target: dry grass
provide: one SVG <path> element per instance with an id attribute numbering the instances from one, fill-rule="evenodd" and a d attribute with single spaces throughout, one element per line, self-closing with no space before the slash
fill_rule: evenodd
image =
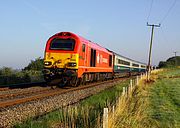
<path id="1" fill-rule="evenodd" d="M 147 116 L 147 109 L 149 105 L 148 96 L 149 98 L 149 86 L 150 84 L 146 82 L 146 78 L 145 76 L 139 81 L 139 85 L 134 87 L 133 91 L 130 93 L 128 97 L 127 96 L 123 96 L 119 97 L 116 108 L 114 114 L 112 113 L 110 114 L 109 123 L 109 127 L 112 128 L 150 128 L 153 126 L 158 126 L 158 123 Z M 158 77 L 157 74 L 163 70 L 155 70 L 157 71 L 153 71 L 151 76 L 150 79 L 151 82 L 155 82 Z"/>

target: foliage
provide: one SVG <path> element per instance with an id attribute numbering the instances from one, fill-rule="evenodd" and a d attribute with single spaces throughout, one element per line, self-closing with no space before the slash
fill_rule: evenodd
<path id="1" fill-rule="evenodd" d="M 180 128 L 180 96 L 179 98 L 180 92 L 180 79 L 176 78 L 179 76 L 180 69 L 166 69 L 159 73 L 152 73 L 151 79 L 155 82 L 146 84 L 146 81 L 141 81 L 139 85 L 133 92 L 131 98 L 128 98 L 126 102 L 120 102 L 120 106 L 121 113 L 116 117 L 111 121 L 115 122 L 115 127 L 121 127 L 125 128 L 128 127 L 137 128 L 141 127 L 148 128 L 154 127 L 163 128 Z M 80 127 L 94 127 L 94 125 L 99 128 L 102 124 L 102 112 L 103 108 L 108 106 L 106 102 L 111 103 L 118 97 L 120 91 L 122 93 L 122 86 L 126 86 L 128 83 L 124 83 L 119 86 L 114 87 L 92 96 L 80 102 L 76 109 L 71 106 L 67 109 L 60 109 L 35 119 L 29 119 L 26 123 L 16 125 L 15 127 L 34 127 L 32 128 L 41 127 L 64 127 L 64 123 L 68 127 L 70 122 L 71 127 L 75 126 Z M 79 125 L 71 125 L 72 123 L 77 124 Z M 93 120 L 95 124 L 92 124 Z"/>
<path id="2" fill-rule="evenodd" d="M 166 67 L 167 67 L 166 62 L 164 61 L 160 61 L 158 66 L 159 68 Z"/>
<path id="3" fill-rule="evenodd" d="M 43 58 L 42 60 L 40 56 L 39 58 L 34 59 L 36 60 L 31 60 L 31 62 L 27 65 L 29 66 L 27 66 L 22 70 L 29 70 L 42 71 L 43 67 Z"/>
<path id="4" fill-rule="evenodd" d="M 3 67 L 0 71 L 0 75 L 6 75 L 7 76 L 13 74 L 13 72 L 16 72 L 11 68 L 7 67 Z"/>
<path id="5" fill-rule="evenodd" d="M 43 58 L 42 60 L 39 56 L 39 58 L 34 59 L 36 60 L 31 60 L 31 62 L 22 70 L 15 70 L 9 67 L 4 67 L 0 68 L 0 85 L 17 84 L 21 83 L 25 83 L 38 82 L 43 81 L 42 68 L 43 70 Z"/>
<path id="6" fill-rule="evenodd" d="M 159 62 L 159 66 L 157 67 L 161 68 L 168 67 L 180 66 L 180 56 L 175 56 L 177 57 L 172 57 L 168 59 L 165 61 L 161 61 Z"/>
<path id="7" fill-rule="evenodd" d="M 115 98 L 122 92 L 122 87 L 128 85 L 129 81 L 128 82 L 124 82 L 106 90 L 92 96 L 86 99 L 81 101 L 80 103 L 75 106 L 70 106 L 67 108 L 63 108 L 47 114 L 38 118 L 32 119 L 27 120 L 26 122 L 22 124 L 18 124 L 13 127 L 23 128 L 30 127 L 31 127 L 35 128 L 40 127 L 46 128 L 55 126 L 56 127 L 76 127 L 81 128 L 88 127 L 99 128 L 102 124 L 102 114 L 103 108 L 108 106 L 113 103 Z"/>
<path id="8" fill-rule="evenodd" d="M 43 76 L 41 71 L 36 71 L 30 70 L 28 71 L 24 70 L 26 71 L 15 70 L 11 68 L 7 67 L 4 67 L 0 69 L 0 85 L 4 85 L 13 84 L 25 83 L 38 82 L 43 81 Z"/>
<path id="9" fill-rule="evenodd" d="M 153 72 L 150 79 L 153 80 L 149 83 L 147 83 L 145 79 L 142 81 L 140 83 L 132 93 L 132 97 L 126 98 L 126 100 L 121 102 L 119 106 L 115 109 L 115 115 L 114 117 L 110 115 L 111 120 L 109 121 L 110 127 L 121 128 L 179 128 L 180 126 L 180 81 L 179 77 L 180 69 L 176 68 L 177 69 L 170 69 L 160 70 L 164 72 Z"/>

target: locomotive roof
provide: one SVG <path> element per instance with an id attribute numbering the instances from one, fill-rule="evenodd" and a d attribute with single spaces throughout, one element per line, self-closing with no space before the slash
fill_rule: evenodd
<path id="1" fill-rule="evenodd" d="M 105 52 L 113 53 L 109 51 L 104 47 L 103 47 L 97 43 L 93 42 L 90 40 L 86 39 L 83 37 L 78 35 L 71 32 L 60 32 L 56 34 L 53 36 L 58 35 L 60 35 L 64 33 L 69 34 L 72 36 L 76 37 L 77 38 L 86 44 L 90 44 L 91 46 Z"/>
<path id="2" fill-rule="evenodd" d="M 71 32 L 61 32 L 54 35 L 57 35 L 61 33 L 69 33 L 73 35 L 74 36 L 75 36 L 85 43 L 90 43 L 92 46 L 107 52 L 109 52 L 119 56 L 130 61 L 140 64 L 147 65 L 147 64 L 134 60 L 127 57 L 123 56 L 108 49 L 104 47 L 103 47 L 97 43 L 93 42 L 90 40 L 86 39 L 83 37 L 78 35 Z"/>
<path id="3" fill-rule="evenodd" d="M 84 38 L 84 37 L 77 35 L 75 36 L 78 36 L 80 40 L 86 43 L 88 42 L 89 43 L 94 47 L 95 47 L 104 51 L 112 53 L 112 52 L 107 49 L 106 48 L 102 46 L 97 43 L 93 42 L 90 40 Z"/>

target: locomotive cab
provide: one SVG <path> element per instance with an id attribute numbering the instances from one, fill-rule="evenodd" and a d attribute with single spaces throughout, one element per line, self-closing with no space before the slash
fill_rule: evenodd
<path id="1" fill-rule="evenodd" d="M 77 84 L 77 74 L 79 57 L 78 52 L 78 43 L 80 42 L 76 36 L 76 35 L 73 34 L 68 32 L 61 32 L 51 37 L 47 42 L 45 51 L 44 62 L 44 71 L 43 69 L 44 78 L 48 83 L 57 79 L 61 81 L 58 82 L 62 83 L 66 84 L 66 83 L 70 82 L 71 85 L 73 85 Z"/>

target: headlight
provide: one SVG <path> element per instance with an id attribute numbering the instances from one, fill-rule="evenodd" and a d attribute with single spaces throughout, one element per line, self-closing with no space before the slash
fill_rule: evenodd
<path id="1" fill-rule="evenodd" d="M 77 64 L 73 62 L 69 62 L 68 65 L 68 67 L 76 67 Z"/>
<path id="2" fill-rule="evenodd" d="M 49 66 L 52 65 L 52 62 L 48 61 L 45 61 L 44 64 L 45 66 Z"/>

